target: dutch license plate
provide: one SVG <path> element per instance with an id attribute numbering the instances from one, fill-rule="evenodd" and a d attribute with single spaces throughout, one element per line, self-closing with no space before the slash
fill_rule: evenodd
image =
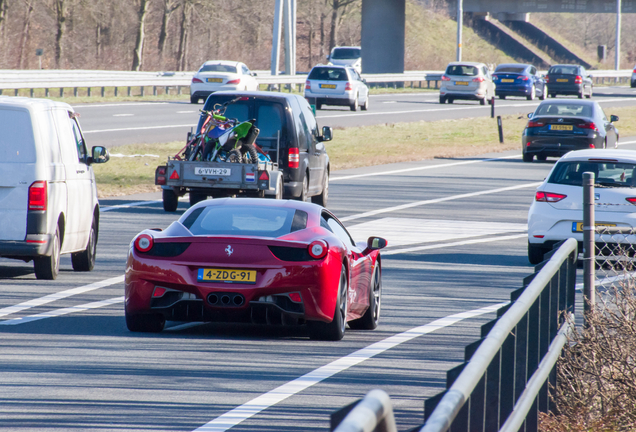
<path id="1" fill-rule="evenodd" d="M 334 84 L 320 84 L 320 88 L 336 89 L 336 85 Z"/>
<path id="2" fill-rule="evenodd" d="M 502 79 L 501 82 L 506 83 L 512 83 L 516 80 L 512 79 Z"/>
<path id="3" fill-rule="evenodd" d="M 256 270 L 229 269 L 207 268 L 200 268 L 198 271 L 197 280 L 200 282 L 213 282 L 236 283 L 247 283 L 252 284 L 256 283 Z"/>
<path id="4" fill-rule="evenodd" d="M 583 222 L 573 222 L 572 225 L 572 232 L 583 232 Z M 616 224 L 606 223 L 596 223 L 595 226 L 598 227 L 616 227 Z"/>
<path id="5" fill-rule="evenodd" d="M 573 131 L 573 126 L 571 125 L 559 125 L 551 124 L 550 126 L 550 130 Z"/>
<path id="6" fill-rule="evenodd" d="M 195 167 L 194 170 L 194 174 L 204 176 L 204 175 L 219 176 L 230 176 L 231 174 L 231 169 L 229 168 L 211 168 L 199 167 Z"/>
<path id="7" fill-rule="evenodd" d="M 465 86 L 469 85 L 469 83 L 464 81 L 457 81 L 456 80 L 455 85 L 460 85 Z"/>
<path id="8" fill-rule="evenodd" d="M 558 79 L 555 81 L 560 82 L 569 82 L 569 79 Z"/>
<path id="9" fill-rule="evenodd" d="M 223 83 L 223 79 L 221 78 L 207 78 L 207 82 Z"/>

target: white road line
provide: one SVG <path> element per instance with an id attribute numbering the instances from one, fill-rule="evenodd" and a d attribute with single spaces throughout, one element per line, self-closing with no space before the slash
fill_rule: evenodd
<path id="1" fill-rule="evenodd" d="M 17 325 L 53 317 L 57 317 L 74 313 L 102 307 L 118 303 L 124 303 L 124 296 L 122 296 L 106 300 L 94 302 L 76 306 L 60 309 L 50 311 L 39 314 L 18 318 L 8 320 L 4 321 L 0 321 L 0 325 Z"/>
<path id="2" fill-rule="evenodd" d="M 95 103 L 97 104 L 76 105 L 72 105 L 76 108 L 94 108 L 113 107 L 127 106 L 125 107 L 135 106 L 160 105 L 166 105 L 170 102 L 138 102 L 136 103 L 129 103 L 107 104 L 103 104 Z"/>
<path id="3" fill-rule="evenodd" d="M 337 177 L 328 179 L 331 182 L 365 177 L 376 176 L 389 175 L 408 172 L 432 169 L 443 168 L 464 165 L 487 162 L 517 158 L 521 158 L 521 155 L 513 155 L 509 156 L 504 156 L 497 158 L 482 159 L 449 163 L 445 164 L 431 165 L 419 167 L 400 169 L 395 170 L 372 173 L 360 174 Z"/>
<path id="4" fill-rule="evenodd" d="M 632 144 L 636 144 L 636 141 L 628 141 L 626 142 L 619 142 L 618 145 L 619 146 Z"/>
<path id="5" fill-rule="evenodd" d="M 478 196 L 519 189 L 539 186 L 543 182 L 538 182 L 534 183 L 527 183 L 515 186 L 487 190 L 456 195 L 436 199 L 417 201 L 397 206 L 384 208 L 345 217 L 339 219 L 344 222 L 385 213 L 431 204 Z"/>
<path id="6" fill-rule="evenodd" d="M 278 387 L 218 417 L 195 430 L 195 432 L 224 432 L 251 417 L 320 382 L 399 345 L 439 329 L 451 326 L 463 320 L 494 312 L 508 303 L 502 303 L 452 315 L 434 321 L 428 324 L 414 328 L 390 337 L 354 352 Z"/>
<path id="7" fill-rule="evenodd" d="M 127 131 L 146 130 L 155 129 L 174 128 L 187 127 L 189 128 L 193 126 L 193 123 L 185 125 L 162 125 L 142 127 L 119 128 L 113 129 L 99 130 L 83 131 L 84 134 L 97 133 L 112 132 Z"/>
<path id="8" fill-rule="evenodd" d="M 399 249 L 382 251 L 381 256 L 400 254 L 419 251 L 451 247 L 467 245 L 500 241 L 522 238 L 527 238 L 527 233 L 521 234 L 503 236 L 499 236 L 481 239 L 474 239 L 470 240 L 447 243 L 423 246 L 419 246 Z"/>
<path id="9" fill-rule="evenodd" d="M 152 200 L 154 201 L 149 201 L 135 202 L 127 204 L 100 207 L 100 213 L 114 210 L 119 209 L 128 208 L 145 205 L 154 204 L 161 202 L 163 200 Z"/>
<path id="10" fill-rule="evenodd" d="M 130 113 L 128 114 L 114 114 L 113 117 L 126 117 L 133 116 L 135 115 Z"/>
<path id="11" fill-rule="evenodd" d="M 112 278 L 96 282 L 83 286 L 66 290 L 39 298 L 30 300 L 16 305 L 0 309 L 0 317 L 4 316 L 53 302 L 61 299 L 91 291 L 116 284 L 124 282 L 124 275 L 120 275 Z"/>

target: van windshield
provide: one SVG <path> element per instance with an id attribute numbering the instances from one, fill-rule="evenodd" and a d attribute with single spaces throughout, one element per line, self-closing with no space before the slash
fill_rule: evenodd
<path id="1" fill-rule="evenodd" d="M 332 51 L 331 59 L 339 60 L 352 59 L 357 59 L 361 57 L 361 49 L 357 48 L 337 48 Z"/>
<path id="2" fill-rule="evenodd" d="M 0 163 L 34 163 L 36 159 L 35 154 L 35 146 L 33 132 L 30 115 L 27 111 L 7 109 L 0 109 Z"/>

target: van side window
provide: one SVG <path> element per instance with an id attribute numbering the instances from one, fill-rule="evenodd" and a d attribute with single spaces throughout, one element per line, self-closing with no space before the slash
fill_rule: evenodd
<path id="1" fill-rule="evenodd" d="M 305 123 L 309 132 L 308 136 L 312 141 L 312 147 L 318 139 L 319 134 L 318 131 L 318 127 L 314 116 L 308 103 L 304 98 L 299 101 L 301 107 Z"/>
<path id="2" fill-rule="evenodd" d="M 308 151 L 309 147 L 310 140 L 308 139 L 309 133 L 305 124 L 300 106 L 296 98 L 290 98 L 289 101 L 291 105 L 292 111 L 292 116 L 294 120 L 294 124 L 298 138 L 298 143 L 299 151 L 304 152 Z"/>
<path id="3" fill-rule="evenodd" d="M 61 109 L 54 109 L 52 112 L 55 122 L 56 131 L 62 157 L 62 161 L 67 164 L 76 164 L 78 160 L 81 160 L 81 155 L 78 150 L 78 146 L 72 125 L 75 122 L 70 117 L 69 111 Z"/>
<path id="4" fill-rule="evenodd" d="M 266 138 L 276 138 L 279 131 L 282 131 L 283 127 L 283 114 L 281 104 L 261 104 L 258 108 L 256 118 L 257 120 L 256 125 L 260 130 L 259 136 Z"/>
<path id="5" fill-rule="evenodd" d="M 87 159 L 87 152 L 84 140 L 81 131 L 77 122 L 76 118 L 73 117 L 71 121 L 71 125 L 75 141 L 77 148 L 79 159 L 80 162 L 86 163 Z M 71 114 L 69 111 L 69 117 Z"/>

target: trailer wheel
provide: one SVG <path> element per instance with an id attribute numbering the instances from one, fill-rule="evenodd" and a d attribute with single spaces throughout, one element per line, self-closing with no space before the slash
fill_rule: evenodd
<path id="1" fill-rule="evenodd" d="M 178 197 L 176 193 L 171 189 L 163 189 L 162 192 L 163 203 L 163 207 L 166 212 L 173 212 L 177 210 L 178 204 Z"/>

